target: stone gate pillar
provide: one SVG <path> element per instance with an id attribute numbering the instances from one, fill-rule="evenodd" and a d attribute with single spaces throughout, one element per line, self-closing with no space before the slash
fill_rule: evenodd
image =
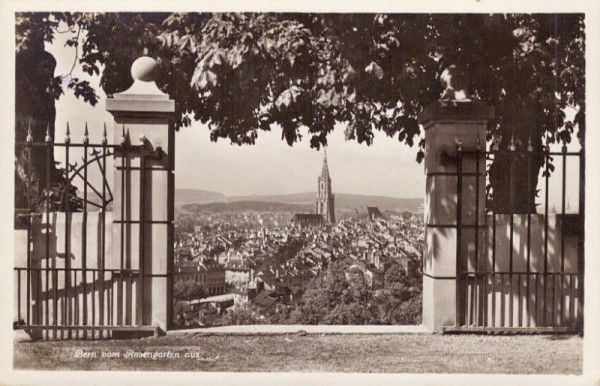
<path id="1" fill-rule="evenodd" d="M 114 117 L 114 139 L 116 144 L 125 143 L 125 148 L 115 148 L 114 167 L 114 210 L 112 268 L 139 270 L 140 276 L 135 286 L 128 283 L 120 288 L 116 301 L 126 304 L 117 304 L 116 316 L 118 324 L 128 324 L 159 327 L 165 332 L 171 324 L 172 297 L 174 194 L 174 130 L 173 115 L 175 107 L 174 101 L 159 90 L 154 81 L 154 75 L 158 65 L 154 59 L 145 56 L 137 59 L 130 70 L 135 82 L 130 88 L 106 101 L 106 108 Z M 140 145 L 140 150 L 132 150 L 135 145 Z M 132 307 L 126 306 L 128 301 L 132 302 Z"/>
<path id="2" fill-rule="evenodd" d="M 450 66 L 442 75 L 441 81 L 445 90 L 440 100 L 425 108 L 419 116 L 419 121 L 425 129 L 425 152 L 426 192 L 424 209 L 425 241 L 423 256 L 423 325 L 432 332 L 438 331 L 443 326 L 454 326 L 461 316 L 457 314 L 457 271 L 463 271 L 473 262 L 475 254 L 475 224 L 483 225 L 485 221 L 485 177 L 476 175 L 476 156 L 464 154 L 462 158 L 462 187 L 461 240 L 458 244 L 457 181 L 457 147 L 459 143 L 463 150 L 475 150 L 478 144 L 485 149 L 485 136 L 488 122 L 494 117 L 494 109 L 468 96 L 466 75 L 455 66 Z M 479 172 L 485 174 L 485 160 L 482 156 L 479 162 Z M 479 250 L 483 251 L 484 238 L 481 230 L 479 236 Z M 476 219 L 476 208 L 479 212 L 479 220 Z"/>

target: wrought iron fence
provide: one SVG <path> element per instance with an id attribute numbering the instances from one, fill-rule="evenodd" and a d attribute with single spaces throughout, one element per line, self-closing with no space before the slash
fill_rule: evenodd
<path id="1" fill-rule="evenodd" d="M 511 329 L 523 330 L 580 331 L 582 326 L 583 292 L 583 278 L 584 152 L 569 152 L 564 145 L 560 151 L 551 151 L 549 145 L 535 152 L 530 144 L 527 149 L 517 150 L 514 145 L 501 151 L 494 146 L 489 150 L 466 150 L 459 144 L 457 148 L 457 206 L 457 274 L 456 327 L 476 330 Z M 508 164 L 508 178 L 502 182 L 508 185 L 508 207 L 501 211 L 489 198 L 490 188 L 490 165 L 501 157 Z M 518 173 L 527 175 L 525 193 L 516 191 L 514 181 Z M 576 211 L 569 209 L 567 188 L 576 191 Z M 575 179 L 569 177 L 567 172 L 571 163 L 580 170 Z M 516 200 L 528 200 L 519 207 L 528 209 L 515 214 Z M 550 201 L 561 206 L 553 214 L 550 209 Z M 550 183 L 552 178 L 561 180 L 554 191 Z M 543 203 L 531 202 L 543 196 Z M 534 169 L 537 159 L 538 163 L 539 172 Z"/>
<path id="2" fill-rule="evenodd" d="M 110 210 L 113 200 L 114 184 L 108 173 L 107 163 L 120 162 L 119 168 L 124 169 L 130 157 L 140 157 L 142 171 L 144 157 L 151 155 L 145 153 L 143 146 L 132 146 L 124 127 L 119 144 L 109 144 L 105 125 L 100 143 L 90 143 L 87 123 L 80 143 L 72 142 L 68 123 L 64 142 L 55 142 L 47 130 L 44 142 L 34 142 L 30 128 L 26 140 L 15 145 L 25 153 L 27 165 L 26 181 L 27 207 L 17 210 L 15 224 L 24 228 L 26 251 L 21 260 L 17 255 L 14 269 L 16 289 L 15 328 L 22 329 L 39 338 L 99 338 L 112 336 L 114 332 L 143 325 L 143 311 L 138 310 L 143 289 L 143 266 L 137 265 L 127 256 L 125 222 L 114 224 Z M 34 153 L 44 154 L 46 171 L 41 194 L 34 198 L 32 163 Z M 60 173 L 53 173 L 54 149 L 62 149 L 64 162 L 57 163 Z M 120 189 L 120 209 L 122 215 L 130 199 L 125 189 Z M 127 172 L 122 170 L 117 174 L 121 179 L 121 187 L 125 186 Z M 119 245 L 119 254 L 116 259 L 110 248 Z M 143 208 L 143 194 L 140 194 L 140 207 Z M 114 225 L 120 227 L 120 232 L 114 232 Z M 144 233 L 139 231 L 141 241 Z M 116 233 L 120 239 L 114 240 Z"/>

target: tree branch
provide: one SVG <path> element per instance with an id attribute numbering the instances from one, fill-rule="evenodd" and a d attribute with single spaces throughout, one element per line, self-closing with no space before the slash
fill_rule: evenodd
<path id="1" fill-rule="evenodd" d="M 72 66 L 68 74 L 66 75 L 70 76 L 74 70 L 75 67 L 77 63 L 78 57 L 78 48 L 79 38 L 81 30 L 81 28 L 78 24 L 78 29 L 76 38 L 77 42 L 77 44 L 75 44 L 75 58 L 74 58 Z"/>

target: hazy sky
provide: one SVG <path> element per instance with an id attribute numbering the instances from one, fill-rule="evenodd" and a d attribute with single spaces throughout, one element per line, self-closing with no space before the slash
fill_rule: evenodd
<path id="1" fill-rule="evenodd" d="M 271 132 L 260 132 L 255 146 L 243 146 L 231 145 L 227 139 L 215 143 L 210 141 L 208 127 L 196 122 L 190 127 L 182 129 L 176 136 L 176 187 L 201 189 L 220 192 L 226 195 L 281 194 L 315 191 L 324 153 L 310 148 L 309 137 L 291 147 L 281 140 L 281 131 L 274 127 Z M 355 141 L 344 141 L 343 126 L 338 125 L 329 139 L 328 156 L 333 192 L 391 196 L 410 198 L 424 196 L 425 178 L 423 166 L 415 161 L 416 150 L 400 143 L 396 139 L 387 137 L 382 133 L 376 133 L 374 144 L 369 147 L 364 144 L 360 145 Z M 66 121 L 70 122 L 73 141 L 81 137 L 84 123 L 88 121 L 91 142 L 100 140 L 102 126 L 105 121 L 109 130 L 109 139 L 112 138 L 112 116 L 104 110 L 105 96 L 98 85 L 98 76 L 90 79 L 101 99 L 95 108 L 74 97 L 71 91 L 67 90 L 57 103 L 56 137 L 63 138 Z M 47 48 L 57 59 L 56 75 L 66 75 L 73 64 L 74 48 L 63 47 L 68 34 L 57 35 L 55 43 Z M 76 70 L 71 76 L 90 78 L 87 74 L 82 74 Z"/>

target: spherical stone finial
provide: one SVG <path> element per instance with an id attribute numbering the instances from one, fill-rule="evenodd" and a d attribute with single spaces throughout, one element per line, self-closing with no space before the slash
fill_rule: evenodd
<path id="1" fill-rule="evenodd" d="M 158 64 L 156 60 L 150 57 L 146 56 L 142 56 L 134 61 L 131 67 L 131 74 L 134 80 L 138 80 L 146 82 L 153 82 L 155 79 L 155 73 L 158 68 Z"/>
<path id="2" fill-rule="evenodd" d="M 455 65 L 451 65 L 443 71 L 440 77 L 441 84 L 444 89 L 444 91 L 440 99 L 443 100 L 459 100 L 468 101 L 470 100 L 470 96 L 468 92 L 469 79 L 465 70 Z"/>

